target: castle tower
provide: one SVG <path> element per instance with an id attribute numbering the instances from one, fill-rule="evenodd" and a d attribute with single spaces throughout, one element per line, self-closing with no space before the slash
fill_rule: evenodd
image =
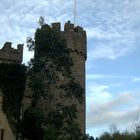
<path id="1" fill-rule="evenodd" d="M 12 43 L 10 42 L 6 42 L 3 47 L 4 48 L 0 49 L 0 63 L 19 63 L 19 65 L 22 61 L 23 55 L 23 44 L 19 44 L 17 45 L 17 49 L 12 48 Z"/>
<path id="2" fill-rule="evenodd" d="M 62 32 L 61 28 L 61 24 L 59 22 L 55 23 L 52 23 L 52 24 L 51 28 L 50 26 L 46 24 L 44 25 L 36 31 L 35 36 L 35 51 L 34 62 L 37 61 L 40 63 L 36 65 L 42 68 L 40 68 L 36 67 L 37 71 L 37 72 L 33 78 L 33 80 L 35 76 L 39 77 L 40 79 L 39 85 L 43 84 L 43 90 L 47 91 L 47 97 L 42 97 L 37 100 L 37 107 L 40 107 L 44 112 L 46 117 L 48 115 L 47 111 L 55 108 L 58 102 L 64 105 L 70 105 L 75 104 L 78 112 L 76 112 L 77 114 L 77 119 L 75 119 L 75 123 L 79 124 L 79 129 L 80 127 L 82 133 L 85 134 L 85 108 L 86 110 L 85 103 L 85 64 L 87 52 L 86 51 L 87 44 L 86 39 L 86 33 L 83 29 L 83 28 L 78 26 L 74 28 L 74 24 L 73 24 L 69 22 L 64 25 L 64 29 Z M 42 47 L 46 47 L 48 48 L 51 46 L 46 46 L 46 41 L 44 44 L 45 33 L 49 32 L 50 30 L 53 31 L 58 32 L 58 33 L 61 38 L 65 39 L 67 47 L 68 49 L 69 47 L 70 55 L 71 59 L 72 57 L 73 65 L 71 66 L 71 70 L 72 76 L 80 85 L 82 92 L 81 97 L 82 95 L 83 99 L 82 103 L 78 102 L 77 99 L 71 98 L 67 98 L 65 101 L 63 96 L 65 91 L 60 89 L 60 85 L 64 85 L 68 83 L 69 83 L 70 79 L 67 78 L 70 76 L 66 76 L 65 72 L 57 70 L 55 63 L 51 62 L 51 59 L 45 59 L 47 58 L 44 48 Z M 33 96 L 34 93 L 32 88 L 28 86 L 25 91 L 25 96 L 23 102 L 23 110 L 25 110 L 29 107 L 30 107 L 33 101 L 34 95 Z M 53 70 L 58 72 L 56 77 L 60 77 L 55 81 L 55 83 L 51 82 L 51 79 L 56 73 L 53 76 Z M 59 42 L 50 42 L 53 41 L 49 38 L 48 40 L 50 44 L 51 45 L 56 43 L 57 44 Z M 50 74 L 48 70 L 51 69 L 52 74 L 48 76 L 48 72 Z M 52 54 L 50 53 L 54 53 L 55 52 L 49 52 L 50 54 L 46 53 L 48 54 L 47 55 L 52 56 Z M 42 58 L 40 55 L 41 53 L 45 54 Z M 42 42 L 43 40 L 43 44 L 39 44 L 40 40 Z M 37 89 L 36 86 L 34 91 L 39 89 Z M 39 81 L 39 79 L 36 79 L 36 81 Z M 43 92 L 39 90 L 39 93 Z M 55 46 L 58 47 L 56 44 Z M 48 69 L 45 69 L 47 67 Z M 47 82 L 50 81 L 50 83 Z M 79 95 L 79 93 L 76 94 Z M 60 56 L 62 55 L 61 53 Z M 43 83 L 42 81 L 43 78 Z M 53 102 L 52 100 L 53 97 Z"/>
<path id="3" fill-rule="evenodd" d="M 64 27 L 64 31 L 62 32 L 62 36 L 66 39 L 67 43 L 67 47 L 71 49 L 71 56 L 73 60 L 74 64 L 72 68 L 72 71 L 73 75 L 78 82 L 80 82 L 80 84 L 84 91 L 83 98 L 83 103 L 81 104 L 77 103 L 77 108 L 79 112 L 78 111 L 77 117 L 77 121 L 83 134 L 85 134 L 85 107 L 86 109 L 85 102 L 85 63 L 87 55 L 86 48 L 87 48 L 86 33 L 83 29 L 83 28 L 78 26 L 76 27 L 75 28 L 73 23 L 72 25 L 69 21 L 68 23 L 66 23 Z"/>
<path id="4" fill-rule="evenodd" d="M 66 101 L 66 105 L 67 104 L 75 103 L 77 107 L 78 112 L 77 114 L 77 118 L 76 122 L 78 123 L 81 130 L 84 135 L 85 133 L 85 112 L 86 108 L 85 104 L 85 63 L 87 56 L 87 50 L 86 52 L 87 46 L 86 33 L 83 29 L 83 28 L 79 26 L 75 27 L 74 28 L 74 24 L 73 24 L 68 21 L 68 23 L 65 23 L 64 27 L 64 31 L 61 31 L 61 26 L 59 22 L 57 23 L 52 23 L 52 29 L 56 31 L 61 33 L 62 38 L 63 38 L 66 40 L 67 46 L 71 50 L 70 54 L 72 58 L 73 61 L 72 72 L 73 77 L 79 82 L 83 90 L 83 100 L 82 104 L 79 103 L 75 100 L 71 100 L 71 99 Z M 61 76 L 62 82 L 65 82 L 65 77 Z M 54 88 L 55 87 L 51 88 L 54 89 Z M 57 97 L 60 98 L 62 97 Z"/>

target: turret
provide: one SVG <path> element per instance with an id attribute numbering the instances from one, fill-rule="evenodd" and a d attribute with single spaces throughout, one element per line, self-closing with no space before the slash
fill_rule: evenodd
<path id="1" fill-rule="evenodd" d="M 4 48 L 0 49 L 0 63 L 21 63 L 22 62 L 23 54 L 23 44 L 19 44 L 17 45 L 17 49 L 12 48 L 12 43 L 10 42 L 6 42 L 3 47 Z"/>

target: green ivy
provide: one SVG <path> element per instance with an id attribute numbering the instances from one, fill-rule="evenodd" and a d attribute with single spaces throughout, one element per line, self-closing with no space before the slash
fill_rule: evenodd
<path id="1" fill-rule="evenodd" d="M 22 103 L 21 102 L 24 95 L 25 84 L 26 78 L 26 67 L 25 65 L 17 64 L 9 64 L 1 63 L 0 66 L 0 87 L 2 90 L 4 95 L 3 108 L 4 112 L 5 112 L 10 123 L 15 129 L 16 127 L 16 131 L 18 131 L 18 125 L 20 117 L 20 111 Z"/>
<path id="2" fill-rule="evenodd" d="M 44 131 L 43 124 L 45 120 L 45 118 L 44 117 L 41 109 L 37 108 L 36 108 L 31 107 L 27 109 L 24 113 L 24 117 L 21 123 L 21 129 L 22 135 L 23 137 L 28 139 L 31 140 L 42 140 L 44 135 Z"/>
<path id="3" fill-rule="evenodd" d="M 68 83 L 61 85 L 60 84 L 60 88 L 65 90 L 65 92 L 64 92 L 66 97 L 76 98 L 79 102 L 80 103 L 84 102 L 83 101 L 83 89 L 80 84 L 81 83 L 74 81 L 76 80 L 71 79 Z"/>

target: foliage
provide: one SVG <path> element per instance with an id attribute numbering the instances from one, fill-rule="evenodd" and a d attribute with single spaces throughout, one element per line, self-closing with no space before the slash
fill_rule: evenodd
<path id="1" fill-rule="evenodd" d="M 136 135 L 140 137 L 140 111 L 139 109 L 134 119 L 134 122 L 133 123 Z"/>
<path id="2" fill-rule="evenodd" d="M 76 98 L 81 104 L 83 100 L 83 89 L 81 87 L 79 82 L 75 82 L 75 80 L 71 79 L 73 80 L 71 80 L 67 83 L 60 86 L 60 88 L 64 89 L 65 91 L 65 96 L 67 97 Z"/>
<path id="3" fill-rule="evenodd" d="M 129 131 L 122 132 L 118 131 L 114 133 L 104 132 L 104 133 L 100 135 L 98 139 L 101 140 L 140 140 L 139 134 L 138 136 L 136 132 L 127 132 Z"/>
<path id="4" fill-rule="evenodd" d="M 51 126 L 48 126 L 45 132 L 45 134 L 43 140 L 62 140 L 58 138 L 59 134 L 58 130 Z"/>
<path id="5" fill-rule="evenodd" d="M 34 49 L 35 42 L 34 41 L 31 37 L 27 37 L 27 46 L 29 50 L 29 51 L 33 51 Z"/>
<path id="6" fill-rule="evenodd" d="M 11 125 L 15 127 L 13 128 L 16 128 L 17 134 L 18 136 L 19 123 L 20 115 L 21 103 L 23 96 L 25 87 L 26 73 L 26 66 L 19 64 L 9 64 L 1 63 L 0 66 L 0 87 L 3 91 L 4 94 L 3 109 L 6 114 L 9 121 Z"/>
<path id="7" fill-rule="evenodd" d="M 66 77 L 70 77 L 71 75 L 71 80 L 67 83 L 65 85 L 61 85 L 60 88 L 66 91 L 67 89 L 66 96 L 68 97 L 72 97 L 76 98 L 79 102 L 82 102 L 83 92 L 83 90 L 80 85 L 72 76 L 71 67 L 73 64 L 72 59 L 70 56 L 70 49 L 68 49 L 66 45 L 66 41 L 61 37 L 60 33 L 59 33 L 55 31 L 48 25 L 44 24 L 41 28 L 42 29 L 37 29 L 35 35 L 35 42 L 34 46 L 33 46 L 29 44 L 30 48 L 35 48 L 35 57 L 32 64 L 32 68 L 29 71 L 29 75 L 31 83 L 30 84 L 32 88 L 34 93 L 33 96 L 38 100 L 43 96 L 47 95 L 49 91 L 48 90 L 50 85 L 52 84 L 56 84 L 56 81 L 59 81 L 58 73 L 62 73 Z M 43 82 L 46 80 L 45 84 Z"/>
<path id="8" fill-rule="evenodd" d="M 47 87 L 45 92 L 44 90 L 44 86 L 48 86 L 58 80 L 58 77 L 56 73 L 58 71 L 64 71 L 65 69 L 65 73 L 68 75 L 71 72 L 72 60 L 69 53 L 69 49 L 66 47 L 64 39 L 61 39 L 60 35 L 54 31 L 47 25 L 43 25 L 41 29 L 37 29 L 35 36 L 35 46 L 31 46 L 29 42 L 30 49 L 32 49 L 35 47 L 35 57 L 30 64 L 31 67 L 33 67 L 29 70 L 29 77 L 31 82 L 30 84 L 34 92 L 34 94 L 33 96 L 37 99 L 38 99 L 42 96 L 48 95 L 47 94 Z M 43 83 L 43 82 L 46 78 L 47 79 L 46 83 Z M 44 67 L 49 66 L 46 68 Z M 45 29 L 47 28 L 48 30 Z"/>
<path id="9" fill-rule="evenodd" d="M 43 26 L 45 24 L 45 20 L 41 15 L 39 18 L 39 22 L 38 22 L 40 26 Z"/>
<path id="10" fill-rule="evenodd" d="M 43 115 L 42 110 L 41 110 L 37 108 L 33 108 L 31 107 L 27 109 L 24 113 L 24 117 L 21 123 L 22 128 L 21 130 L 23 137 L 28 139 L 31 140 L 41 140 L 43 139 L 44 131 L 43 124 L 45 120 L 45 119 Z"/>
<path id="11" fill-rule="evenodd" d="M 123 133 L 119 132 L 113 134 L 106 132 L 104 132 L 99 138 L 99 140 L 138 140 L 139 138 L 136 134 L 131 132 L 132 133 L 126 132 L 121 132 Z"/>
<path id="12" fill-rule="evenodd" d="M 116 125 L 112 124 L 110 128 L 110 132 L 105 132 L 100 135 L 100 136 L 95 139 L 96 140 L 96 139 L 101 140 L 140 140 L 140 136 L 138 132 L 137 133 L 138 129 L 137 131 L 137 125 L 139 124 L 135 125 L 135 131 L 131 132 L 126 131 L 122 132 L 121 132 L 117 129 Z M 85 139 L 86 140 L 90 140 L 90 138 L 91 138 L 88 134 Z M 136 121 L 137 120 L 134 120 L 138 123 L 140 121 L 138 120 Z M 136 116 L 137 118 L 139 117 L 137 116 Z M 92 138 L 93 140 L 93 137 Z"/>
<path id="13" fill-rule="evenodd" d="M 16 118 L 20 111 L 21 105 L 21 99 L 22 101 L 25 86 L 26 74 L 25 76 L 26 67 L 24 65 L 16 64 L 0 64 L 0 88 L 2 89 L 4 93 L 4 97 L 5 101 L 3 106 L 4 110 L 7 114 L 8 116 L 11 115 L 16 119 Z"/>

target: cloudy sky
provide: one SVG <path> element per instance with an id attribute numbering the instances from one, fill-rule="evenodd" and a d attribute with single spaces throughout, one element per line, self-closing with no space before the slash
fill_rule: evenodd
<path id="1" fill-rule="evenodd" d="M 86 64 L 86 76 L 87 80 L 86 84 L 87 90 L 86 94 L 87 104 L 87 132 L 94 136 L 97 136 L 103 132 L 108 130 L 109 126 L 113 123 L 117 125 L 120 130 L 132 130 L 132 123 L 140 106 L 140 57 L 140 19 L 140 0 L 77 0 L 76 19 L 76 25 L 82 26 L 87 32 L 87 38 L 88 42 L 87 46 L 88 50 L 88 58 Z M 0 47 L 7 41 L 13 42 L 13 47 L 16 47 L 16 44 L 21 43 L 25 43 L 24 52 L 24 64 L 33 56 L 33 53 L 28 52 L 26 46 L 26 37 L 30 36 L 34 36 L 34 32 L 38 25 L 37 23 L 39 16 L 43 16 L 48 24 L 59 21 L 63 24 L 69 20 L 73 21 L 73 8 L 74 0 L 10 0 L 1 0 L 0 7 Z"/>

